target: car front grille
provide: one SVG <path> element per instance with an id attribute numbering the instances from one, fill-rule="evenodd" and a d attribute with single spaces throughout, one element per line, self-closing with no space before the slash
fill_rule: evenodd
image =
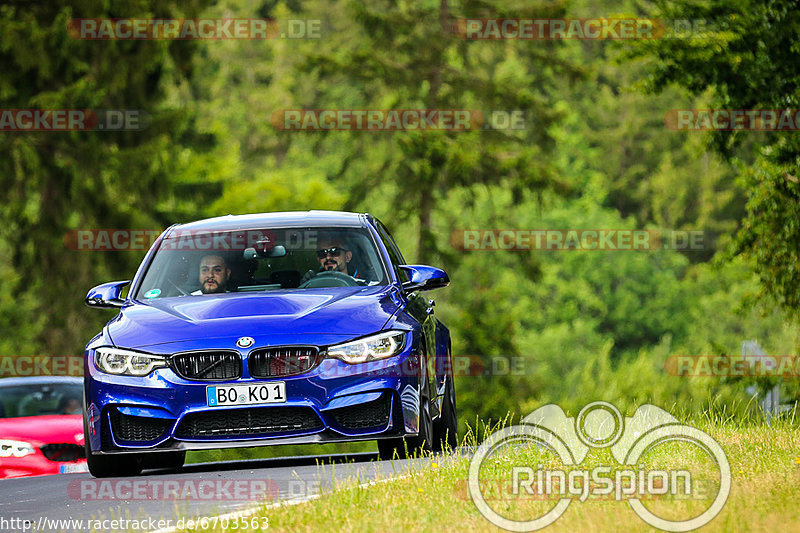
<path id="1" fill-rule="evenodd" d="M 279 433 L 310 431 L 323 428 L 323 423 L 311 408 L 305 407 L 258 407 L 254 408 L 228 409 L 219 411 L 192 413 L 185 416 L 181 422 L 176 432 L 176 437 L 183 438 L 225 436 L 260 436 Z"/>
<path id="2" fill-rule="evenodd" d="M 70 462 L 85 458 L 85 450 L 84 446 L 72 443 L 59 443 L 55 444 L 50 444 L 39 447 L 45 457 L 50 461 L 65 462 Z"/>
<path id="3" fill-rule="evenodd" d="M 210 381 L 235 379 L 241 377 L 242 366 L 241 357 L 237 352 L 227 351 L 210 351 L 206 352 L 190 352 L 174 354 L 171 358 L 171 365 L 174 371 L 184 379 Z"/>
<path id="4" fill-rule="evenodd" d="M 115 409 L 111 409 L 111 418 L 112 432 L 117 440 L 132 442 L 144 442 L 157 440 L 162 437 L 175 421 L 169 419 L 153 418 L 126 415 L 121 413 Z"/>
<path id="5" fill-rule="evenodd" d="M 316 366 L 320 360 L 320 355 L 317 347 L 309 346 L 289 346 L 285 347 L 275 347 L 257 350 L 252 353 L 248 359 L 249 372 L 252 377 L 261 378 L 279 377 L 300 374 L 308 371 Z"/>
<path id="6" fill-rule="evenodd" d="M 381 398 L 367 403 L 335 409 L 325 412 L 335 420 L 336 424 L 343 428 L 355 430 L 362 429 L 383 427 L 388 423 L 390 410 L 390 395 L 384 394 Z"/>

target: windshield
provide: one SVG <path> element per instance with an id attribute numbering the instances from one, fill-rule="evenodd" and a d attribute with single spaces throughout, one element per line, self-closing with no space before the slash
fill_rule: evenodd
<path id="1" fill-rule="evenodd" d="M 143 300 L 170 297 L 196 297 L 237 292 L 293 291 L 329 287 L 384 285 L 388 283 L 388 277 L 371 234 L 364 228 L 266 228 L 255 230 L 220 231 L 194 231 L 178 230 L 162 241 L 134 297 Z"/>
<path id="2" fill-rule="evenodd" d="M 0 386 L 0 418 L 9 418 L 61 414 L 82 414 L 82 381 L 74 383 L 53 383 Z"/>

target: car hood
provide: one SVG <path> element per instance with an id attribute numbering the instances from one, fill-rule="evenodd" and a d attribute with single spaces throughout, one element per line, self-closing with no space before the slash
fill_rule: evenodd
<path id="1" fill-rule="evenodd" d="M 117 347 L 134 348 L 186 341 L 198 341 L 246 336 L 260 338 L 319 334 L 347 338 L 381 330 L 402 303 L 396 290 L 392 285 L 371 287 L 344 287 L 263 293 L 242 293 L 165 298 L 136 302 L 122 309 L 121 313 L 108 324 L 108 335 Z"/>
<path id="2" fill-rule="evenodd" d="M 28 442 L 35 446 L 39 446 L 52 443 L 74 443 L 84 445 L 82 415 L 76 414 L 74 415 L 47 415 L 12 418 L 0 418 L 0 438 L 4 439 L 17 440 Z"/>

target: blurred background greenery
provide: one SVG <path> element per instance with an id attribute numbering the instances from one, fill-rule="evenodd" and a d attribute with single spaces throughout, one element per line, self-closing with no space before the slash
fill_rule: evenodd
<path id="1" fill-rule="evenodd" d="M 697 108 L 766 109 L 798 108 L 798 8 L 792 1 L 719 1 L 669 2 L 437 0 L 359 2 L 347 0 L 195 0 L 179 3 L 152 0 L 51 2 L 0 2 L 0 108 L 143 109 L 153 117 L 152 126 L 141 132 L 2 133 L 0 146 L 0 354 L 76 354 L 113 314 L 88 309 L 81 303 L 91 285 L 132 276 L 144 252 L 87 252 L 67 249 L 64 237 L 69 230 L 92 228 L 157 229 L 203 217 L 279 210 L 336 209 L 371 212 L 390 226 L 409 262 L 439 265 L 450 273 L 452 287 L 435 292 L 438 316 L 451 328 L 455 355 L 523 358 L 523 375 L 463 376 L 456 382 L 462 432 L 477 419 L 496 420 L 554 402 L 573 413 L 590 400 L 609 400 L 624 410 L 647 401 L 680 412 L 752 413 L 756 406 L 746 386 L 772 387 L 775 381 L 676 377 L 663 371 L 671 354 L 740 354 L 743 340 L 756 340 L 769 355 L 798 353 L 800 216 L 797 132 L 677 132 L 664 127 L 668 110 Z M 453 18 L 582 18 L 616 16 L 708 20 L 714 31 L 693 38 L 650 41 L 465 41 L 448 30 Z M 526 111 L 526 130 L 451 132 L 282 132 L 270 123 L 274 110 L 297 109 L 435 108 Z M 321 19 L 321 39 L 177 41 L 82 41 L 68 36 L 67 21 L 80 17 L 190 18 L 197 17 Z M 692 251 L 461 251 L 450 246 L 451 232 L 470 228 L 633 228 L 704 231 L 707 249 Z M 320 448 L 241 452 L 235 456 L 317 452 Z M 785 401 L 794 402 L 799 391 L 794 382 L 782 382 Z"/>

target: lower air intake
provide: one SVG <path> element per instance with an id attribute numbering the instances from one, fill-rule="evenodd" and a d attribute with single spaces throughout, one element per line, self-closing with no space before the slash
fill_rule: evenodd
<path id="1" fill-rule="evenodd" d="M 111 423 L 114 436 L 118 441 L 137 442 L 144 442 L 153 441 L 161 438 L 175 421 L 168 419 L 150 418 L 135 416 L 125 415 L 114 409 L 111 412 Z"/>
<path id="2" fill-rule="evenodd" d="M 231 409 L 209 412 L 192 413 L 185 416 L 181 422 L 176 432 L 176 437 L 183 438 L 227 436 L 255 437 L 282 433 L 305 432 L 324 428 L 323 424 L 312 408 L 304 407 L 258 407 L 250 408 Z"/>
<path id="3" fill-rule="evenodd" d="M 357 430 L 362 429 L 382 427 L 389 423 L 390 403 L 390 396 L 385 394 L 377 400 L 353 406 L 339 408 L 326 412 L 335 419 L 336 424 L 346 429 Z"/>

